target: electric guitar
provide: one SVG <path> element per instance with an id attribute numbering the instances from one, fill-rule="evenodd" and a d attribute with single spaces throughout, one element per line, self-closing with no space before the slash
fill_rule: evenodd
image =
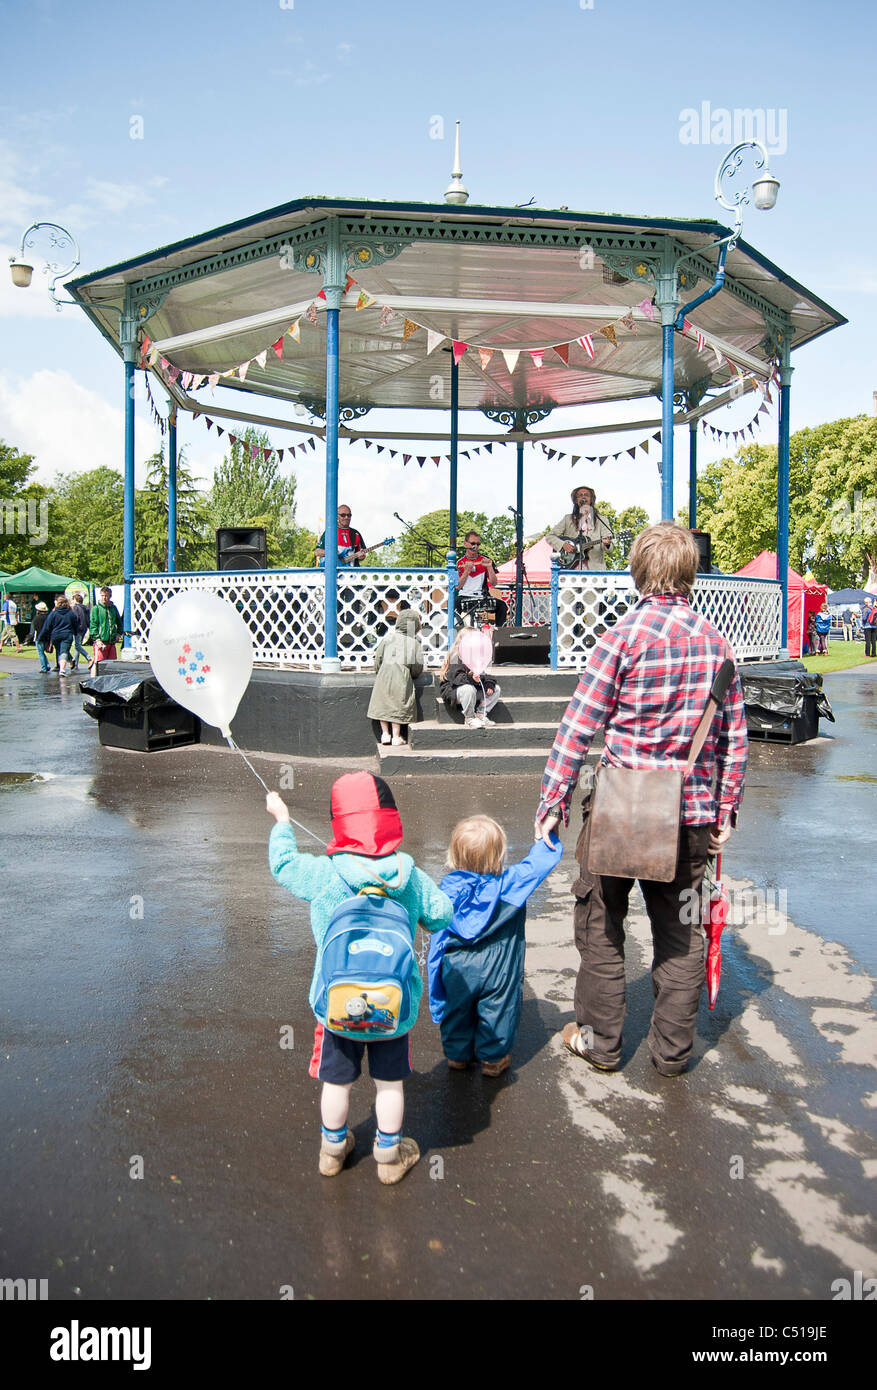
<path id="1" fill-rule="evenodd" d="M 561 549 L 557 552 L 558 564 L 561 569 L 574 569 L 578 567 L 581 559 L 593 550 L 598 548 L 604 553 L 604 540 L 608 538 L 602 536 L 589 542 L 580 535 L 575 538 L 566 538 L 575 548 L 570 552 Z"/>
<path id="2" fill-rule="evenodd" d="M 339 567 L 349 567 L 351 564 L 351 556 L 356 553 L 356 548 L 352 546 L 338 547 L 338 560 L 337 562 Z M 379 543 L 367 548 L 365 552 L 366 555 L 385 546 L 395 543 L 395 537 L 387 537 Z M 325 568 L 325 555 L 317 561 L 317 568 Z"/>

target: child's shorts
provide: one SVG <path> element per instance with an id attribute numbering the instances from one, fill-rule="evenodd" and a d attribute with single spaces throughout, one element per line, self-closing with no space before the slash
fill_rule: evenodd
<path id="1" fill-rule="evenodd" d="M 361 1075 L 363 1054 L 368 1049 L 369 1072 L 372 1079 L 384 1081 L 402 1081 L 412 1074 L 409 1033 L 391 1039 L 359 1042 L 333 1034 L 319 1022 L 315 1029 L 314 1048 L 309 1068 L 309 1076 L 336 1085 L 350 1085 Z"/>

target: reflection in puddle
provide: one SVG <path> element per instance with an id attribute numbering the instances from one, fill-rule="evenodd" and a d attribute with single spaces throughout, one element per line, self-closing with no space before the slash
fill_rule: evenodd
<path id="1" fill-rule="evenodd" d="M 0 790 L 28 784 L 50 780 L 51 774 L 43 774 L 32 772 L 0 772 Z"/>
<path id="2" fill-rule="evenodd" d="M 836 780 L 847 782 L 851 781 L 855 782 L 872 783 L 877 782 L 877 775 L 864 773 L 858 774 L 836 774 Z"/>

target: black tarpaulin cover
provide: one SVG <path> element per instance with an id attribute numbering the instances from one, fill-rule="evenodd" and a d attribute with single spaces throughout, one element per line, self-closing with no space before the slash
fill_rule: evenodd
<path id="1" fill-rule="evenodd" d="M 81 681 L 78 686 L 83 693 L 94 696 L 99 704 L 115 704 L 128 703 L 135 700 L 144 705 L 152 705 L 169 702 L 170 698 L 156 680 L 151 676 L 147 677 L 129 672 L 101 675 Z"/>
<path id="2" fill-rule="evenodd" d="M 803 711 L 805 698 L 815 697 L 818 715 L 834 722 L 834 715 L 827 697 L 822 689 L 823 679 L 822 674 L 806 671 L 800 663 L 789 661 L 787 671 L 778 671 L 779 663 L 775 663 L 770 673 L 760 674 L 757 669 L 748 670 L 744 665 L 740 670 L 740 674 L 744 700 L 747 707 L 754 709 L 759 708 L 793 718 L 799 718 Z"/>

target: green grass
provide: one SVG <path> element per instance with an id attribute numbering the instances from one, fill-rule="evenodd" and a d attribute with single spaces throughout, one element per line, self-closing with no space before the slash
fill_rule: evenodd
<path id="1" fill-rule="evenodd" d="M 874 660 L 876 658 L 866 658 L 864 654 L 864 642 L 850 642 L 836 641 L 830 643 L 828 652 L 824 655 L 806 656 L 802 658 L 804 666 L 808 671 L 823 674 L 852 668 Z"/>

